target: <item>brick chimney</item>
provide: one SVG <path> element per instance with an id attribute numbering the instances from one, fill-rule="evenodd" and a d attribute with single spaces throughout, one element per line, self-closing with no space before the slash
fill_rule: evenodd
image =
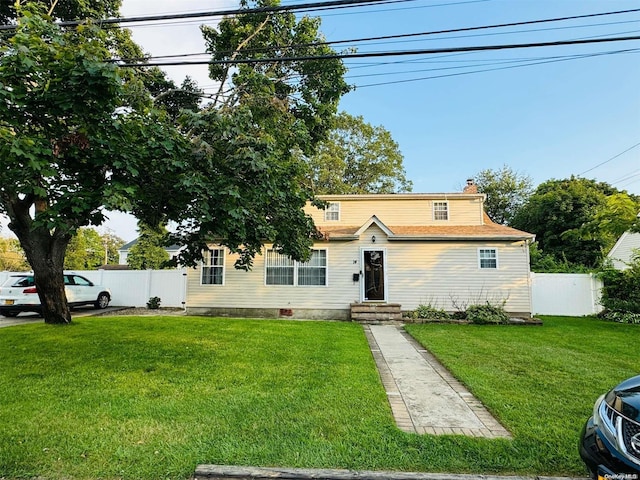
<path id="1" fill-rule="evenodd" d="M 467 179 L 466 184 L 466 185 L 463 190 L 463 193 L 468 194 L 477 194 L 478 192 L 478 188 L 473 179 Z"/>

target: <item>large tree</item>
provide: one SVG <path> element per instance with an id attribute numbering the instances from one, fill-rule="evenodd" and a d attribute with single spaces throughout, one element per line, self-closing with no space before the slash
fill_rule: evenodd
<path id="1" fill-rule="evenodd" d="M 174 240 L 187 245 L 182 262 L 196 262 L 208 241 L 219 241 L 241 255 L 237 266 L 248 268 L 265 241 L 296 259 L 307 258 L 315 229 L 311 218 L 303 213 L 304 204 L 314 196 L 299 152 L 309 156 L 330 129 L 340 96 L 348 89 L 343 80 L 344 67 L 339 60 L 305 61 L 294 60 L 230 65 L 260 48 L 269 48 L 271 57 L 295 44 L 305 45 L 298 54 L 321 55 L 333 53 L 326 45 L 319 44 L 318 22 L 307 17 L 297 20 L 293 14 L 235 16 L 221 21 L 219 32 L 211 30 L 204 32 L 214 59 L 230 62 L 229 68 L 212 69 L 212 77 L 230 88 L 223 101 L 212 104 L 204 111 L 184 115 L 184 123 L 176 129 L 167 113 L 150 110 L 151 96 L 131 74 L 125 83 L 117 67 L 105 61 L 112 55 L 104 34 L 89 24 L 64 31 L 29 7 L 11 39 L 1 45 L 0 155 L 4 161 L 0 173 L 0 211 L 10 217 L 10 229 L 17 235 L 33 269 L 46 323 L 68 323 L 71 319 L 62 284 L 63 259 L 69 242 L 79 227 L 103 222 L 103 208 L 129 211 L 146 224 L 155 225 L 174 219 L 179 227 Z"/>
<path id="2" fill-rule="evenodd" d="M 487 197 L 484 205 L 486 212 L 493 221 L 500 224 L 510 225 L 515 215 L 518 211 L 527 201 L 533 191 L 533 183 L 531 178 L 527 175 L 516 172 L 508 166 L 504 164 L 499 170 L 486 169 L 479 172 L 473 176 L 479 192 L 486 194 Z"/>
<path id="3" fill-rule="evenodd" d="M 162 120 L 162 116 L 145 110 L 144 105 L 133 105 L 129 94 L 132 82 L 124 83 L 116 67 L 105 61 L 111 58 L 103 32 L 90 24 L 63 31 L 29 4 L 25 9 L 14 34 L 0 45 L 0 157 L 4 160 L 0 172 L 0 211 L 10 217 L 9 227 L 17 236 L 33 269 L 46 323 L 69 323 L 71 318 L 65 296 L 62 272 L 66 248 L 79 227 L 101 224 L 103 218 L 102 207 L 127 208 L 128 197 L 142 180 L 145 160 L 150 157 L 168 159 L 181 158 L 180 145 L 186 146 L 186 141 Z"/>
<path id="4" fill-rule="evenodd" d="M 327 139 L 320 143 L 316 153 L 308 159 L 316 194 L 396 193 L 412 191 L 412 182 L 407 179 L 403 164 L 403 157 L 398 145 L 393 139 L 389 131 L 381 126 L 373 126 L 365 122 L 362 116 L 353 116 L 343 111 L 337 117 L 336 122 Z"/>
<path id="5" fill-rule="evenodd" d="M 536 234 L 536 241 L 544 254 L 551 255 L 557 259 L 591 268 L 598 266 L 618 234 L 632 226 L 635 219 L 632 211 L 639 209 L 640 205 L 637 200 L 617 190 L 609 184 L 582 178 L 571 177 L 563 180 L 549 180 L 539 185 L 534 193 L 513 218 L 513 226 Z"/>

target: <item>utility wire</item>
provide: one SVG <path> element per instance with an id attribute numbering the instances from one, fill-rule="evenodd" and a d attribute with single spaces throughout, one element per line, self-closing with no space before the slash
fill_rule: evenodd
<path id="1" fill-rule="evenodd" d="M 403 80 L 399 80 L 384 82 L 360 85 L 355 86 L 356 89 L 362 88 L 414 82 L 428 80 L 460 76 L 481 73 L 505 70 L 545 64 L 555 63 L 593 57 L 638 51 L 637 49 L 635 50 L 626 50 L 610 52 L 604 52 L 564 58 L 557 58 L 548 60 L 533 62 L 517 65 L 512 65 L 500 67 L 448 74 L 426 77 L 415 78 Z"/>
<path id="2" fill-rule="evenodd" d="M 581 176 L 603 165 L 608 163 L 624 154 L 633 149 L 639 146 L 640 146 L 640 142 L 639 142 L 620 153 L 597 165 L 577 175 Z"/>
<path id="3" fill-rule="evenodd" d="M 285 57 L 279 57 L 224 60 L 213 60 L 170 62 L 150 62 L 146 63 L 136 62 L 127 62 L 117 63 L 122 67 L 174 66 L 207 65 L 225 65 L 267 63 L 302 61 L 384 57 L 394 56 L 427 55 L 458 52 L 489 51 L 524 48 L 532 48 L 588 44 L 615 42 L 640 40 L 640 36 L 628 36 L 626 37 L 602 38 L 578 40 L 557 41 L 517 44 L 488 45 L 482 46 L 452 47 L 433 49 L 403 50 L 396 51 L 340 53 L 325 55 L 309 55 Z M 111 60 L 116 63 L 121 60 Z"/>
<path id="4" fill-rule="evenodd" d="M 290 49 L 329 45 L 352 44 L 366 42 L 385 40 L 405 39 L 423 36 L 437 35 L 445 33 L 456 33 L 524 25 L 557 22 L 569 19 L 575 19 L 588 18 L 596 16 L 611 15 L 616 15 L 622 13 L 628 13 L 631 11 L 618 11 L 614 12 L 607 12 L 569 17 L 563 17 L 502 24 L 498 24 L 434 31 L 430 31 L 382 36 L 320 42 L 296 44 L 292 44 L 284 46 L 261 47 L 257 48 L 243 49 L 242 53 L 259 53 L 276 49 Z M 485 34 L 481 36 L 498 35 L 517 34 L 560 29 L 583 28 L 587 28 L 595 26 L 600 26 L 615 25 L 623 23 L 633 23 L 638 21 L 613 22 L 600 24 L 567 26 L 563 27 L 552 27 L 548 29 L 534 30 L 529 30 L 510 32 L 500 32 Z M 173 58 L 208 55 L 207 51 L 200 53 L 183 54 L 160 56 L 154 56 L 155 59 L 164 58 Z M 469 36 L 453 37 L 446 37 L 443 39 L 458 38 L 467 38 L 475 36 L 470 34 Z M 127 61 L 143 60 L 145 59 L 131 58 Z M 635 9 L 630 12 L 640 12 L 640 9 Z"/>
<path id="5" fill-rule="evenodd" d="M 167 20 L 239 15 L 261 13 L 274 13 L 286 11 L 293 11 L 309 9 L 315 10 L 340 6 L 355 6 L 374 5 L 413 2 L 417 0 L 331 0 L 294 5 L 251 8 L 246 8 L 212 11 L 177 14 L 154 15 L 125 18 L 121 17 L 105 19 L 98 19 L 94 20 L 96 24 L 103 25 L 129 23 L 134 23 L 148 21 L 160 21 Z M 61 27 L 77 26 L 86 23 L 86 19 L 85 20 L 69 21 L 55 22 Z M 0 25 L 0 30 L 12 30 L 16 29 L 16 25 Z"/>

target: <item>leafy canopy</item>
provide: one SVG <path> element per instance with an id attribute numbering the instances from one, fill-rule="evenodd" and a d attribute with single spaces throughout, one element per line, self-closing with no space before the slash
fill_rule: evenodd
<path id="1" fill-rule="evenodd" d="M 337 117 L 336 122 L 327 139 L 319 144 L 317 152 L 308 159 L 316 194 L 351 194 L 374 193 L 393 193 L 408 192 L 412 190 L 412 182 L 407 179 L 403 164 L 403 157 L 398 145 L 393 139 L 389 131 L 381 126 L 373 126 L 365 122 L 362 116 L 352 116 L 342 111 Z"/>
<path id="2" fill-rule="evenodd" d="M 515 171 L 506 165 L 503 165 L 499 170 L 486 169 L 479 172 L 473 176 L 479 192 L 486 194 L 486 200 L 484 205 L 486 213 L 494 222 L 505 225 L 510 225 L 514 217 L 520 208 L 526 203 L 533 191 L 533 183 L 531 178 L 527 175 L 521 174 Z"/>
<path id="3" fill-rule="evenodd" d="M 591 268 L 598 267 L 606 254 L 622 232 L 633 227 L 640 204 L 637 199 L 619 191 L 607 183 L 576 177 L 562 180 L 550 180 L 539 185 L 534 193 L 513 218 L 513 226 L 536 234 L 536 239 L 542 252 L 557 259 Z"/>

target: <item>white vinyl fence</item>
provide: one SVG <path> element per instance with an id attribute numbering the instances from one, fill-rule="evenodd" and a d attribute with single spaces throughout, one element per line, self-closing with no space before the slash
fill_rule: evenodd
<path id="1" fill-rule="evenodd" d="M 172 270 L 123 270 L 73 271 L 86 277 L 95 283 L 111 289 L 113 306 L 125 306 L 144 307 L 151 297 L 161 297 L 161 307 L 184 307 L 186 299 L 186 269 L 176 269 Z M 531 273 L 532 314 L 579 316 L 596 314 L 603 309 L 599 303 L 602 282 L 591 274 L 553 274 Z M 0 272 L 0 285 L 12 273 Z"/>
<path id="2" fill-rule="evenodd" d="M 82 271 L 74 270 L 74 273 L 84 276 L 96 284 L 102 285 L 110 290 L 112 295 L 112 306 L 144 307 L 151 297 L 161 297 L 161 307 L 184 307 L 186 296 L 186 269 L 172 269 L 170 270 L 104 270 Z M 13 273 L 7 272 L 0 272 L 0 284 Z"/>
<path id="3" fill-rule="evenodd" d="M 597 314 L 603 309 L 600 304 L 601 290 L 603 285 L 601 280 L 597 278 L 592 274 L 563 274 L 531 273 L 531 282 L 533 314 L 550 315 L 580 316 Z"/>

